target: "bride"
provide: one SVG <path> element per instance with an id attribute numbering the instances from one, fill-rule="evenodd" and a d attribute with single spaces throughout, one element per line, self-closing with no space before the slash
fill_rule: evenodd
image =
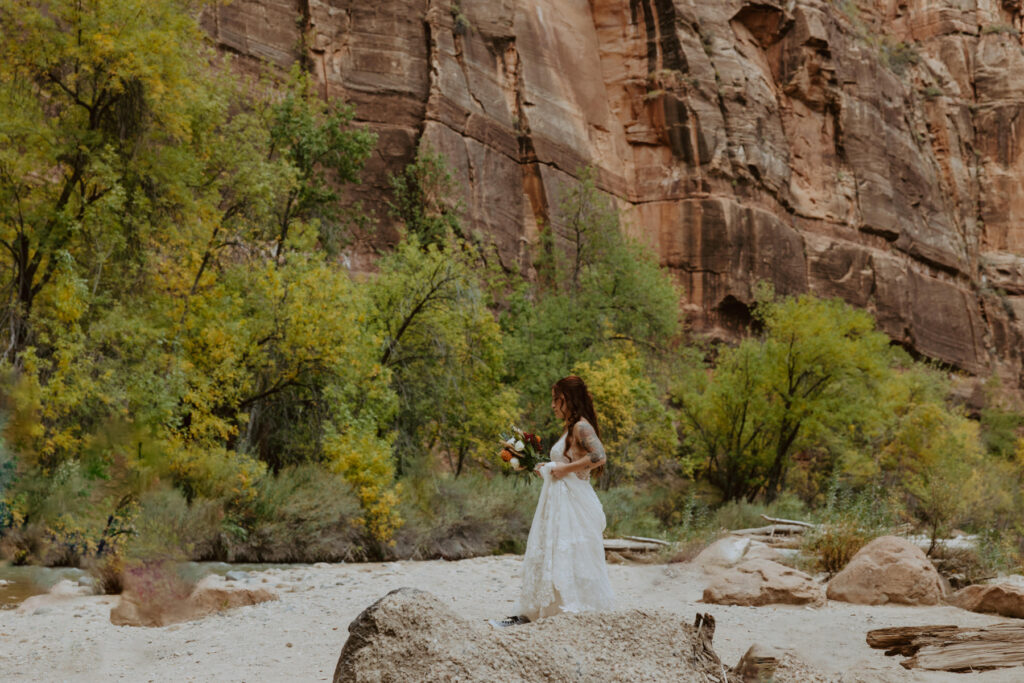
<path id="1" fill-rule="evenodd" d="M 599 500 L 589 481 L 591 471 L 603 465 L 606 459 L 591 398 L 584 383 L 579 377 L 569 376 L 558 381 L 552 388 L 552 408 L 556 417 L 564 422 L 565 431 L 550 452 L 551 461 L 538 466 L 537 471 L 544 481 L 530 531 L 523 561 L 523 583 L 516 616 L 491 623 L 497 626 L 509 626 L 560 613 L 611 609 L 614 597 L 604 560 L 603 535 L 606 519 Z"/>

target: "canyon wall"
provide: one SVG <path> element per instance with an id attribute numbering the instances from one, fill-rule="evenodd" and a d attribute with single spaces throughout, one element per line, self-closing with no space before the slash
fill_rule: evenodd
<path id="1" fill-rule="evenodd" d="M 1024 13 L 1021 0 L 383 0 L 235 0 L 204 15 L 204 25 L 221 49 L 284 68 L 302 58 L 328 98 L 342 98 L 356 105 L 357 118 L 378 133 L 379 144 L 361 187 L 349 194 L 380 218 L 379 241 L 395 238 L 385 208 L 388 174 L 400 170 L 424 143 L 443 153 L 455 171 L 469 228 L 494 244 L 505 268 L 529 274 L 540 225 L 559 230 L 558 199 L 584 166 L 595 167 L 600 187 L 620 206 L 629 232 L 651 245 L 685 288 L 687 320 L 695 330 L 729 339 L 747 319 L 755 282 L 768 279 L 779 292 L 838 296 L 873 313 L 882 329 L 907 349 L 977 376 L 999 375 L 1013 386 L 1023 387 L 1024 325 Z"/>

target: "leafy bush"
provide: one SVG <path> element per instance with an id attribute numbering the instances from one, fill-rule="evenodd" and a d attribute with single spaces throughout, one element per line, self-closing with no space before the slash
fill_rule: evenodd
<path id="1" fill-rule="evenodd" d="M 822 521 L 817 528 L 804 534 L 801 549 L 804 556 L 809 560 L 811 569 L 834 574 L 843 569 L 849 561 L 862 547 L 875 538 L 892 532 L 896 524 L 896 515 L 893 503 L 881 488 L 871 486 L 857 491 L 842 485 L 834 479 L 828 490 L 826 505 L 822 511 Z"/>
<path id="2" fill-rule="evenodd" d="M 602 441 L 609 456 L 602 481 L 604 485 L 624 483 L 654 472 L 657 468 L 673 459 L 678 448 L 678 439 L 670 413 L 657 394 L 657 389 L 647 375 L 642 358 L 630 347 L 592 362 L 577 363 L 571 371 L 586 382 L 592 396 L 602 432 Z"/>
<path id="3" fill-rule="evenodd" d="M 101 593 L 108 595 L 120 594 L 124 589 L 125 575 L 125 561 L 120 553 L 108 553 L 98 557 L 87 560 L 85 566 L 91 576 L 96 580 L 96 584 Z"/>
<path id="4" fill-rule="evenodd" d="M 672 395 L 686 430 L 688 450 L 700 460 L 700 472 L 719 489 L 726 500 L 772 499 L 780 493 L 795 453 L 811 450 L 829 451 L 832 462 L 858 432 L 871 431 L 886 412 L 880 393 L 881 382 L 896 360 L 887 337 L 876 329 L 871 315 L 855 309 L 839 299 L 821 300 L 808 295 L 772 300 L 770 292 L 761 291 L 755 313 L 764 325 L 763 337 L 744 339 L 738 347 L 721 350 L 713 371 L 702 363 L 692 362 L 677 379 Z"/>
<path id="5" fill-rule="evenodd" d="M 631 486 L 621 486 L 598 492 L 606 518 L 605 536 L 610 537 L 618 537 L 630 535 L 650 537 L 663 537 L 666 531 L 661 522 L 653 512 L 658 495 L 653 492 L 642 492 Z"/>
<path id="6" fill-rule="evenodd" d="M 333 562 L 358 560 L 366 557 L 366 527 L 359 498 L 343 478 L 314 465 L 307 464 L 285 469 L 275 475 L 266 477 L 259 484 L 254 500 L 241 511 L 235 533 L 225 534 L 226 560 L 234 562 Z"/>
<path id="7" fill-rule="evenodd" d="M 817 529 L 805 534 L 801 547 L 803 554 L 811 558 L 811 564 L 814 569 L 833 575 L 842 570 L 857 552 L 875 537 L 872 532 L 861 526 L 855 518 L 842 518 L 827 522 Z"/>
<path id="8" fill-rule="evenodd" d="M 135 533 L 128 539 L 123 554 L 132 562 L 144 561 L 221 560 L 225 556 L 221 536 L 225 513 L 223 504 L 219 501 L 198 497 L 189 501 L 181 490 L 167 487 L 151 490 L 142 495 L 134 522 Z"/>
<path id="9" fill-rule="evenodd" d="M 457 559 L 506 552 L 520 552 L 524 549 L 539 490 L 539 479 L 531 485 L 512 477 L 496 476 L 489 478 L 474 471 L 457 477 L 421 471 L 404 477 L 401 483 L 403 494 L 399 510 L 405 523 L 395 534 L 394 545 L 383 550 L 386 557 L 406 559 Z"/>
<path id="10" fill-rule="evenodd" d="M 712 512 L 710 522 L 718 530 L 732 530 L 764 526 L 769 523 L 761 515 L 766 515 L 770 517 L 792 519 L 806 521 L 808 516 L 807 506 L 798 498 L 788 493 L 784 493 L 771 503 L 749 503 L 745 501 L 727 501 Z"/>

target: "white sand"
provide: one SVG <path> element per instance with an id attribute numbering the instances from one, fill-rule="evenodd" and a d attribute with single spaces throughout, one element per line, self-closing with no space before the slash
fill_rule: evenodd
<path id="1" fill-rule="evenodd" d="M 254 573 L 251 582 L 277 590 L 281 600 L 239 609 L 199 621 L 158 628 L 114 627 L 109 621 L 110 597 L 71 597 L 29 614 L 0 610 L 0 681 L 330 681 L 350 623 L 361 610 L 392 589 L 408 586 L 430 591 L 448 601 L 456 611 L 470 618 L 503 617 L 510 613 L 519 583 L 520 557 L 504 556 L 452 562 L 445 561 L 320 565 Z M 948 681 L 969 682 L 1024 681 L 1024 668 L 973 674 L 909 672 L 864 642 L 866 632 L 874 628 L 928 624 L 987 625 L 1001 620 L 948 607 L 865 607 L 833 602 L 818 610 L 798 607 L 730 607 L 698 603 L 707 578 L 699 569 L 685 565 L 611 565 L 610 572 L 619 607 L 656 611 L 691 622 L 696 611 L 712 613 L 718 621 L 714 647 L 727 665 L 733 665 L 754 641 L 792 651 L 803 661 L 844 681 Z"/>

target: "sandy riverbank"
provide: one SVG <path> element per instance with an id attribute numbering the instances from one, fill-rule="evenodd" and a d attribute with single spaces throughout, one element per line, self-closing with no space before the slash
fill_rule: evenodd
<path id="1" fill-rule="evenodd" d="M 250 581 L 279 592 L 279 601 L 240 609 L 202 620 L 155 629 L 111 626 L 108 612 L 115 597 L 74 597 L 29 614 L 0 610 L 0 681 L 329 681 L 352 619 L 367 606 L 392 589 L 409 586 L 431 591 L 469 618 L 501 617 L 510 612 L 518 585 L 520 559 L 514 555 L 449 562 L 444 561 L 322 565 L 254 572 Z M 1024 669 L 968 674 L 911 673 L 864 643 L 865 633 L 872 628 L 929 624 L 985 625 L 1001 620 L 948 607 L 870 607 L 831 602 L 819 610 L 797 607 L 729 607 L 698 603 L 707 577 L 692 565 L 612 565 L 610 571 L 620 607 L 656 611 L 691 622 L 696 611 L 711 612 L 719 622 L 714 646 L 726 664 L 733 665 L 754 641 L 791 651 L 804 662 L 843 681 L 981 681 L 985 683 L 1024 681 Z"/>

